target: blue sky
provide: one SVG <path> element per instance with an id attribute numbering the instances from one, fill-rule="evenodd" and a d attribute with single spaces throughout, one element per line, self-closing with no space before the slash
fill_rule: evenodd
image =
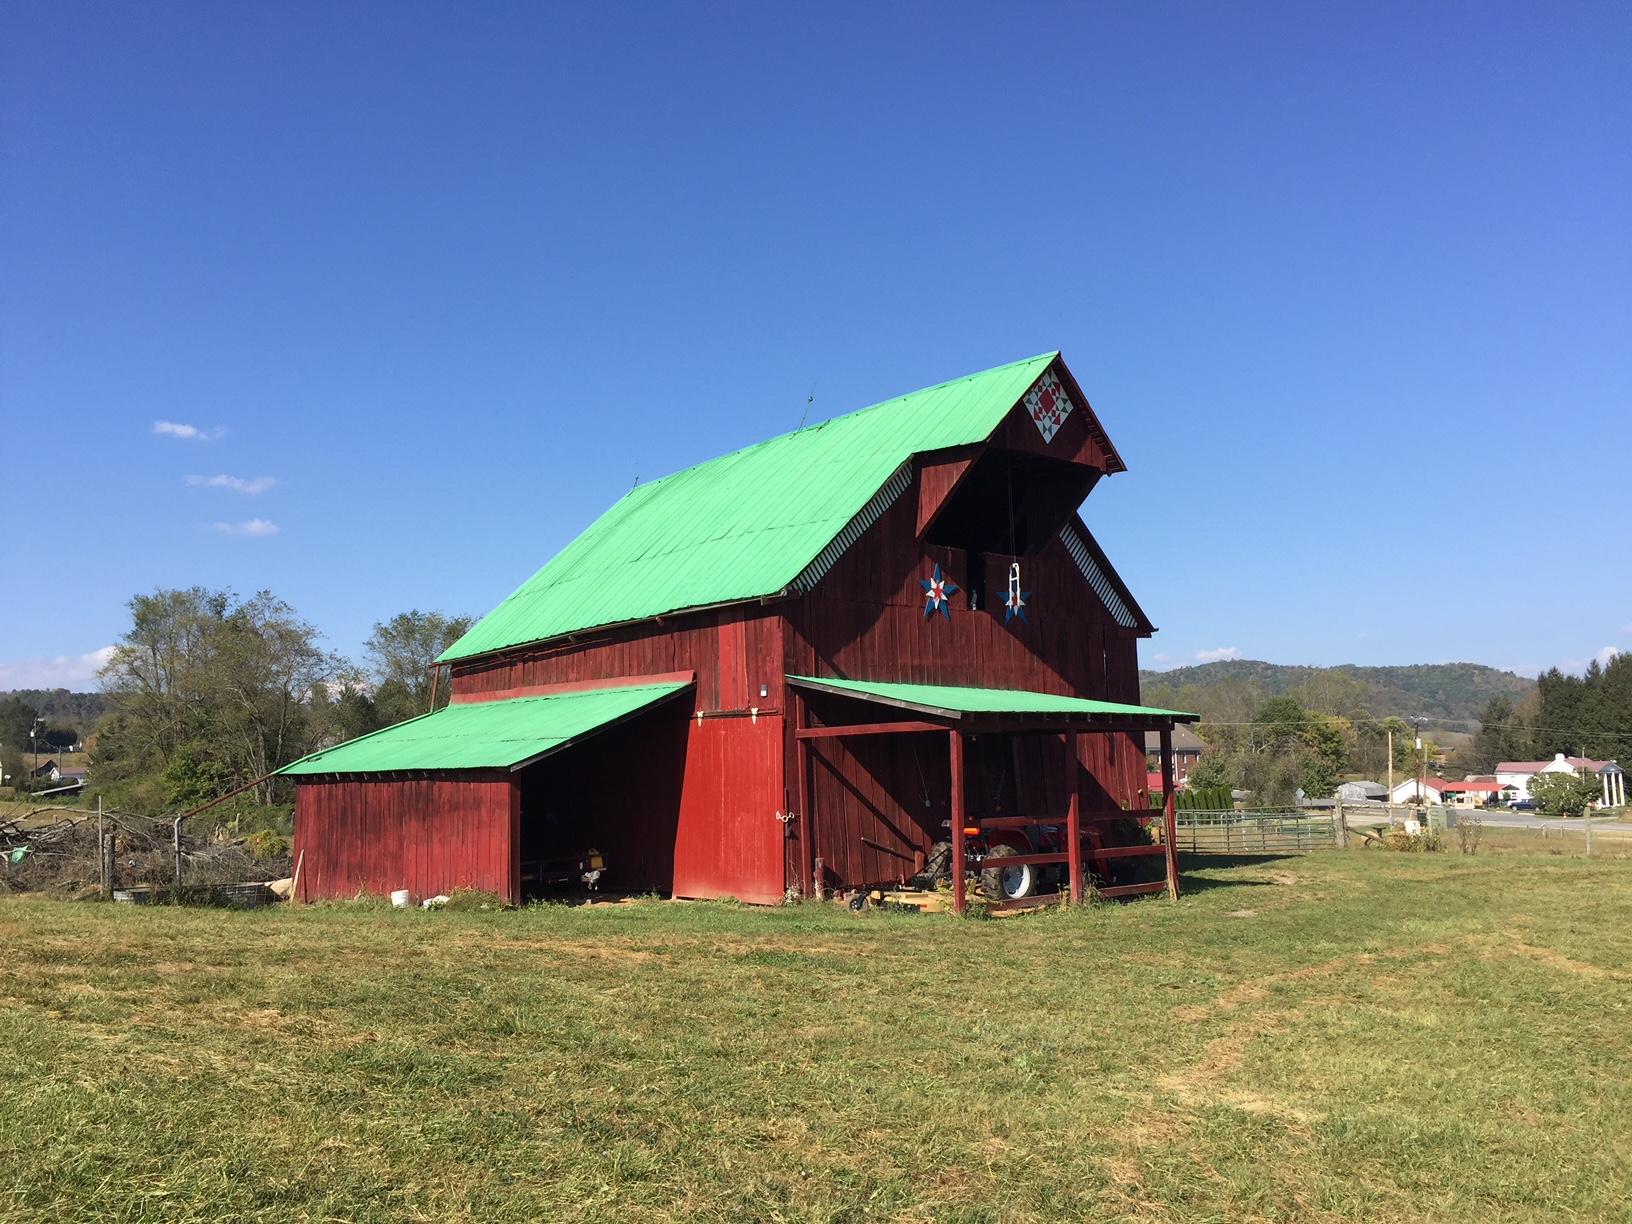
<path id="1" fill-rule="evenodd" d="M 1161 630 L 1142 657 L 1161 667 L 1226 653 L 1296 663 L 1477 661 L 1529 670 L 1632 645 L 1626 430 L 1632 413 L 1632 7 L 1605 5 L 415 5 L 52 5 L 10 4 L 0 39 L 0 394 L 11 583 L 0 609 L 0 688 L 56 681 L 87 688 L 95 654 L 118 637 L 132 593 L 190 583 L 276 591 L 353 653 L 376 620 L 410 607 L 485 612 L 631 484 L 798 425 L 813 387 L 812 420 L 1000 362 L 1060 347 L 1130 467 L 1087 502 L 1088 521 Z"/>

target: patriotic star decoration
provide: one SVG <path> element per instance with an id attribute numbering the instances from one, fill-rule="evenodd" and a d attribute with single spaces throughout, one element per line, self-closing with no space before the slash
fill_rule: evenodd
<path id="1" fill-rule="evenodd" d="M 927 619 L 937 611 L 950 621 L 950 597 L 958 593 L 959 589 L 949 578 L 944 577 L 938 563 L 934 568 L 931 579 L 919 579 L 926 595 L 924 614 Z"/>
<path id="2" fill-rule="evenodd" d="M 1021 621 L 1029 624 L 1029 617 L 1026 610 L 1032 593 L 1027 591 L 1022 591 L 1017 584 L 1010 589 L 1005 601 L 1005 610 L 1004 623 L 1008 624 L 1018 617 Z"/>

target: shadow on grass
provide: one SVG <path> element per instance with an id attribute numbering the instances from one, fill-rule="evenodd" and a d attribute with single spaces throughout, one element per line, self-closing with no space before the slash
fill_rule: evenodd
<path id="1" fill-rule="evenodd" d="M 1218 888 L 1262 887 L 1271 885 L 1271 881 L 1240 877 L 1219 877 L 1196 875 L 1197 871 L 1209 871 L 1268 864 L 1282 859 L 1300 857 L 1294 854 L 1269 852 L 1265 854 L 1239 855 L 1187 853 L 1180 855 L 1180 893 L 1196 893 Z"/>

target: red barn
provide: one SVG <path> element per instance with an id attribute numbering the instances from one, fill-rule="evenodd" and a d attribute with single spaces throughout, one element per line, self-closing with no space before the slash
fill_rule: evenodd
<path id="1" fill-rule="evenodd" d="M 406 888 L 420 896 L 471 886 L 522 900 L 549 871 L 535 867 L 595 847 L 611 889 L 775 903 L 817 888 L 849 889 L 909 878 L 948 841 L 953 862 L 1006 855 L 1005 891 L 1035 891 L 1033 873 L 1075 890 L 1089 877 L 1108 894 L 1177 888 L 1172 854 L 1150 834 L 1144 735 L 1193 716 L 1140 707 L 1136 647 L 1154 629 L 1077 512 L 1100 479 L 1126 467 L 1057 352 L 954 380 L 752 446 L 633 489 L 444 654 L 452 702 L 443 710 L 311 755 L 284 770 L 297 781 L 296 836 L 303 900 Z M 960 907 L 965 873 L 953 872 Z"/>

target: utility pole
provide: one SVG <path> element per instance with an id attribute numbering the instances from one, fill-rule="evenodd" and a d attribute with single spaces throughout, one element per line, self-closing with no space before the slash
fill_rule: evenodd
<path id="1" fill-rule="evenodd" d="M 1391 806 L 1394 779 L 1393 739 L 1394 735 L 1391 725 L 1387 730 L 1387 767 L 1388 789 L 1385 803 Z"/>
<path id="2" fill-rule="evenodd" d="M 1426 779 L 1427 757 L 1421 734 L 1421 719 L 1414 720 L 1415 746 L 1419 757 L 1418 780 L 1418 791 L 1416 797 L 1423 809 L 1424 823 L 1426 823 L 1427 807 L 1425 783 Z"/>

